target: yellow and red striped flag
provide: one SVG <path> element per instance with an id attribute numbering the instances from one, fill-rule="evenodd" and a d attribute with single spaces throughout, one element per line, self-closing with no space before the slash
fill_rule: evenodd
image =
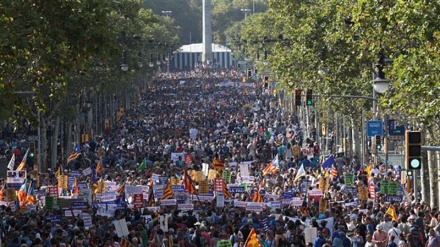
<path id="1" fill-rule="evenodd" d="M 386 214 L 390 215 L 391 216 L 393 221 L 397 221 L 397 217 L 394 206 L 392 205 L 390 205 L 386 212 Z"/>
<path id="2" fill-rule="evenodd" d="M 253 203 L 254 202 L 263 202 L 263 198 L 260 193 L 259 190 L 255 190 L 254 194 L 253 194 L 251 199 Z"/>
<path id="3" fill-rule="evenodd" d="M 125 238 L 122 238 L 121 240 L 120 247 L 133 247 L 133 244 Z"/>
<path id="4" fill-rule="evenodd" d="M 231 197 L 231 195 L 228 188 L 226 183 L 224 179 L 222 181 L 222 186 L 223 194 L 225 199 L 230 199 Z"/>
<path id="5" fill-rule="evenodd" d="M 189 175 L 187 171 L 185 169 L 184 176 L 184 183 L 185 191 L 186 189 L 189 193 L 190 194 L 195 194 L 196 192 L 195 186 L 193 181 L 191 177 Z"/>
<path id="6" fill-rule="evenodd" d="M 160 199 L 164 200 L 167 199 L 171 199 L 173 196 L 172 184 L 170 180 L 163 190 L 163 197 Z"/>
<path id="7" fill-rule="evenodd" d="M 333 178 L 334 179 L 336 179 L 338 176 L 338 172 L 335 166 L 333 164 L 332 168 L 331 175 Z"/>
<path id="8" fill-rule="evenodd" d="M 256 233 L 255 229 L 253 227 L 251 231 L 252 232 L 250 232 L 246 241 L 244 245 L 244 247 L 263 247 L 260 242 Z"/>
<path id="9" fill-rule="evenodd" d="M 97 175 L 101 170 L 101 160 L 99 160 L 97 166 L 96 167 L 96 171 L 95 169 Z"/>
<path id="10" fill-rule="evenodd" d="M 214 169 L 218 171 L 222 171 L 225 167 L 225 166 L 221 160 L 217 157 L 214 157 L 213 162 L 212 161 Z"/>

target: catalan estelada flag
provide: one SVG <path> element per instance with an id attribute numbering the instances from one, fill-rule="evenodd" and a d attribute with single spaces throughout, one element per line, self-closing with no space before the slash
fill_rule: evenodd
<path id="1" fill-rule="evenodd" d="M 74 195 L 78 195 L 79 194 L 78 183 L 77 179 L 75 177 L 74 181 L 73 192 Z"/>
<path id="2" fill-rule="evenodd" d="M 26 163 L 29 150 L 28 148 L 21 162 L 17 168 L 16 169 L 17 171 L 21 171 L 25 169 L 25 167 Z"/>
<path id="3" fill-rule="evenodd" d="M 184 176 L 184 184 L 185 190 L 189 192 L 189 194 L 195 194 L 196 192 L 194 183 L 192 179 L 189 175 L 185 169 Z"/>
<path id="4" fill-rule="evenodd" d="M 332 168 L 331 175 L 333 178 L 334 179 L 338 178 L 338 172 L 335 166 L 333 164 Z"/>
<path id="5" fill-rule="evenodd" d="M 225 199 L 231 199 L 231 195 L 228 188 L 226 183 L 224 179 L 222 181 L 222 186 L 223 194 Z"/>
<path id="6" fill-rule="evenodd" d="M 81 153 L 79 152 L 81 152 L 80 148 L 78 144 L 77 143 L 73 151 L 69 156 L 67 159 L 67 164 L 68 164 L 73 161 L 77 159 Z"/>
<path id="7" fill-rule="evenodd" d="M 259 184 L 259 190 L 264 190 L 265 186 L 265 179 L 263 178 Z"/>
<path id="8" fill-rule="evenodd" d="M 255 229 L 253 227 L 249 234 L 244 245 L 244 247 L 263 247 L 260 242 L 256 233 Z"/>
<path id="9" fill-rule="evenodd" d="M 23 183 L 19 189 L 17 193 L 17 198 L 19 203 L 23 203 L 25 200 L 27 196 L 27 179 L 25 179 Z"/>
<path id="10" fill-rule="evenodd" d="M 97 165 L 96 166 L 96 170 L 95 171 L 97 175 L 101 170 L 101 160 L 99 160 Z"/>
<path id="11" fill-rule="evenodd" d="M 254 195 L 253 193 L 251 200 L 252 198 L 252 202 L 263 202 L 263 198 L 260 193 L 259 190 L 255 190 Z"/>
<path id="12" fill-rule="evenodd" d="M 275 173 L 277 168 L 279 167 L 278 155 L 263 169 L 262 174 L 263 172 L 263 176 L 265 176 L 270 173 Z"/>
<path id="13" fill-rule="evenodd" d="M 173 196 L 172 183 L 173 182 L 169 181 L 165 188 L 163 190 L 163 197 L 160 199 L 164 200 L 167 199 L 171 199 Z"/>
<path id="14" fill-rule="evenodd" d="M 33 183 L 31 183 L 27 192 L 27 194 L 26 198 L 23 203 L 24 207 L 25 206 L 29 204 L 35 204 L 34 190 Z"/>

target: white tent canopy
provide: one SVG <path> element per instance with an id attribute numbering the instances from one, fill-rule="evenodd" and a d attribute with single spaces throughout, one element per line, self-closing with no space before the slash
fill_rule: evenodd
<path id="1" fill-rule="evenodd" d="M 176 69 L 193 69 L 196 63 L 202 62 L 201 61 L 203 49 L 202 43 L 196 43 L 194 44 L 182 45 L 179 49 L 174 52 L 173 57 L 171 63 Z M 219 65 L 224 68 L 229 68 L 232 64 L 232 54 L 230 49 L 225 46 L 218 44 L 212 44 L 212 50 L 213 62 Z"/>

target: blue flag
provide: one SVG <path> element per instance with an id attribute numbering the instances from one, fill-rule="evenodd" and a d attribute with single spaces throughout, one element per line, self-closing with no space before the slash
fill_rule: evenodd
<path id="1" fill-rule="evenodd" d="M 330 168 L 331 168 L 334 163 L 335 163 L 334 156 L 332 155 L 330 156 L 323 162 L 321 166 L 322 166 L 323 169 Z"/>

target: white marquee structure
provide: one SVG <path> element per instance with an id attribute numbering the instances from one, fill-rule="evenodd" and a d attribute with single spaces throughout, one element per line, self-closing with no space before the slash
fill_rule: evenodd
<path id="1" fill-rule="evenodd" d="M 175 51 L 171 60 L 171 65 L 176 69 L 193 69 L 196 64 L 202 62 L 202 56 L 203 48 L 202 43 L 195 43 L 197 44 L 184 45 L 180 47 L 180 49 Z M 233 63 L 232 54 L 230 49 L 222 45 L 216 44 L 212 44 L 212 55 L 213 61 L 209 61 L 214 64 L 218 64 L 220 66 L 224 68 L 229 68 Z"/>

